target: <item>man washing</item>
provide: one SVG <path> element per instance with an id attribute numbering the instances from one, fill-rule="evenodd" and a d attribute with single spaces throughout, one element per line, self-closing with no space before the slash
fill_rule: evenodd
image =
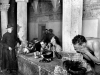
<path id="1" fill-rule="evenodd" d="M 76 35 L 72 40 L 72 41 L 74 48 L 76 51 L 77 52 L 82 54 L 84 59 L 88 62 L 86 63 L 89 63 L 93 69 L 94 71 L 95 69 L 95 75 L 100 75 L 100 39 L 92 38 L 90 38 L 88 39 L 81 35 Z M 98 66 L 98 70 L 97 68 Z"/>

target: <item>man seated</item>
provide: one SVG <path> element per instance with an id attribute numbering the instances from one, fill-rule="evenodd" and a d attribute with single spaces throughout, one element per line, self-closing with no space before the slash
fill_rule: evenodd
<path id="1" fill-rule="evenodd" d="M 76 35 L 72 40 L 72 41 L 74 48 L 76 51 L 77 52 L 82 54 L 84 59 L 86 60 L 89 65 L 90 63 L 90 65 L 93 71 L 94 69 L 95 71 L 95 75 L 100 75 L 100 64 L 99 66 L 100 63 L 100 39 L 96 38 L 85 38 L 84 36 L 80 35 Z M 98 67 L 98 71 L 96 68 Z M 97 64 L 98 66 L 96 66 Z"/>
<path id="2" fill-rule="evenodd" d="M 35 52 L 34 47 L 36 45 L 31 42 L 30 43 L 29 41 L 28 46 L 29 53 L 31 53 Z"/>
<path id="3" fill-rule="evenodd" d="M 39 42 L 37 38 L 34 38 L 34 44 L 35 42 L 33 50 L 34 50 L 35 59 L 36 58 L 38 58 L 40 54 L 41 47 L 40 40 Z"/>
<path id="4" fill-rule="evenodd" d="M 51 43 L 53 46 L 52 45 L 53 49 L 52 47 L 53 55 L 54 58 L 62 59 L 62 55 L 61 54 L 62 50 L 60 42 L 58 37 L 57 36 L 53 36 L 51 39 Z"/>
<path id="5" fill-rule="evenodd" d="M 41 44 L 41 55 L 43 55 L 43 59 L 39 61 L 42 62 L 50 62 L 53 58 L 53 52 L 52 51 L 48 49 L 47 44 L 47 43 L 42 41 Z"/>

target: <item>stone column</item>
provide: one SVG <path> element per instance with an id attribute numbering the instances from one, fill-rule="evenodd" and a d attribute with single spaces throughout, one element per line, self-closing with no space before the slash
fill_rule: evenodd
<path id="1" fill-rule="evenodd" d="M 17 4 L 17 28 L 18 28 L 17 32 L 18 36 L 24 45 L 25 43 L 26 45 L 27 37 L 27 4 L 28 0 L 16 0 Z"/>
<path id="2" fill-rule="evenodd" d="M 8 21 L 8 16 L 7 12 L 10 5 L 11 4 L 2 4 L 1 6 L 0 4 L 1 17 L 1 27 L 2 37 L 3 35 L 3 34 L 7 32 L 6 27 L 7 29 Z"/>
<path id="3" fill-rule="evenodd" d="M 63 21 L 62 30 L 63 30 L 62 33 L 63 49 L 63 51 L 66 52 L 75 52 L 75 51 L 72 44 L 72 39 L 75 35 L 80 34 L 81 34 L 82 26 L 82 18 L 83 4 L 83 0 L 63 0 L 63 19 L 62 23 Z"/>

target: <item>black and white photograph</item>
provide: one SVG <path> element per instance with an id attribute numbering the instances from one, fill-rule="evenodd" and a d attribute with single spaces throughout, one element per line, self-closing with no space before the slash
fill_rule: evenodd
<path id="1" fill-rule="evenodd" d="M 0 0 L 0 75 L 100 75 L 100 0 Z"/>

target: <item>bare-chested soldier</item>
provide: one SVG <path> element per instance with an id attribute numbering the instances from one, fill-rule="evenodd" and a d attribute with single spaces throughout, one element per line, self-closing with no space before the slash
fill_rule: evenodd
<path id="1" fill-rule="evenodd" d="M 82 54 L 85 60 L 87 60 L 87 61 L 91 66 L 92 67 L 93 67 L 96 73 L 96 75 L 100 75 L 100 39 L 98 38 L 85 38 L 84 36 L 80 35 L 76 35 L 72 40 L 72 41 L 74 48 L 76 51 L 77 52 Z M 98 68 L 97 69 L 97 67 L 98 67 Z"/>

